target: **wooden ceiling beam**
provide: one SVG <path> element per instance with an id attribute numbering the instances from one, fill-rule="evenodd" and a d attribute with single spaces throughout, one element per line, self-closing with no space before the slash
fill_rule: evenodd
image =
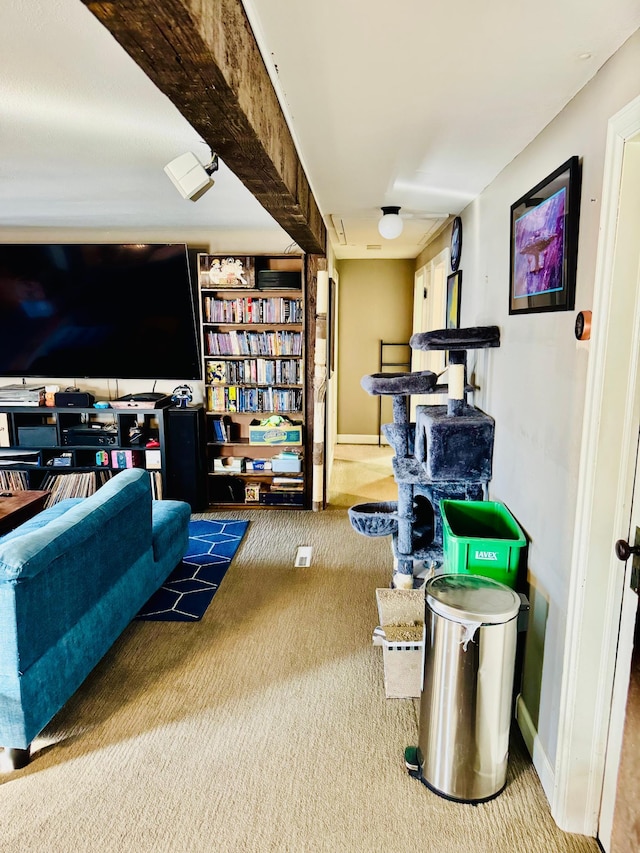
<path id="1" fill-rule="evenodd" d="M 295 148 L 292 137 L 240 0 L 82 0 L 85 4 L 217 154 L 304 252 L 326 254 L 326 229 Z"/>

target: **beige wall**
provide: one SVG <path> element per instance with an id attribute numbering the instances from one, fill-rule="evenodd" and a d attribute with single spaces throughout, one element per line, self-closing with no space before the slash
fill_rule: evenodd
<path id="1" fill-rule="evenodd" d="M 463 236 L 461 267 L 463 271 L 462 326 L 497 324 L 501 330 L 501 348 L 471 353 L 480 390 L 474 401 L 497 421 L 490 498 L 506 502 L 530 537 L 529 574 L 532 607 L 527 638 L 522 695 L 534 730 L 536 767 L 550 791 L 558 744 L 559 709 L 572 552 L 589 347 L 575 342 L 574 325 L 577 311 L 591 309 L 598 242 L 607 125 L 610 118 L 640 94 L 640 30 L 603 67 L 599 73 L 462 214 Z M 575 311 L 509 316 L 509 206 L 574 154 L 579 156 L 583 166 Z"/>
<path id="2" fill-rule="evenodd" d="M 429 243 L 417 257 L 415 261 L 415 269 L 418 270 L 438 255 L 443 250 L 450 247 L 452 225 L 448 224 L 444 229 L 433 241 Z"/>
<path id="3" fill-rule="evenodd" d="M 378 371 L 380 340 L 397 342 L 410 340 L 412 328 L 413 286 L 414 260 L 342 260 L 337 263 L 339 278 L 338 348 L 339 348 L 337 426 L 338 436 L 369 436 L 377 438 L 378 398 L 368 395 L 360 385 L 361 377 Z"/>

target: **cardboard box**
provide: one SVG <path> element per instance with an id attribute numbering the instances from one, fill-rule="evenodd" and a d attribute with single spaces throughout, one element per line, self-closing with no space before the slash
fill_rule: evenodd
<path id="1" fill-rule="evenodd" d="M 275 427 L 249 426 L 249 445 L 292 445 L 294 446 L 302 444 L 302 426 L 290 425 Z"/>
<path id="2" fill-rule="evenodd" d="M 425 638 L 424 616 L 425 612 L 425 590 L 376 589 L 376 596 L 380 625 L 374 634 L 374 644 L 382 646 L 383 654 L 385 693 L 387 698 L 420 698 L 423 685 Z"/>

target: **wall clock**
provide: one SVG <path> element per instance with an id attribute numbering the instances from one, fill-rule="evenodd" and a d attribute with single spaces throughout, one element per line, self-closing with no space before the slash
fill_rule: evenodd
<path id="1" fill-rule="evenodd" d="M 457 271 L 459 266 L 461 254 L 462 242 L 462 224 L 461 219 L 458 215 L 453 221 L 451 239 L 451 268 L 453 272 Z"/>

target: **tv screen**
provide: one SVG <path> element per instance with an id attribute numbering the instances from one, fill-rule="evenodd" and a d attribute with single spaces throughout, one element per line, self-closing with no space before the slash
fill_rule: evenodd
<path id="1" fill-rule="evenodd" d="M 187 248 L 184 244 L 60 244 L 54 245 L 0 244 L 0 377 L 35 377 L 193 380 L 201 378 L 198 335 Z"/>

